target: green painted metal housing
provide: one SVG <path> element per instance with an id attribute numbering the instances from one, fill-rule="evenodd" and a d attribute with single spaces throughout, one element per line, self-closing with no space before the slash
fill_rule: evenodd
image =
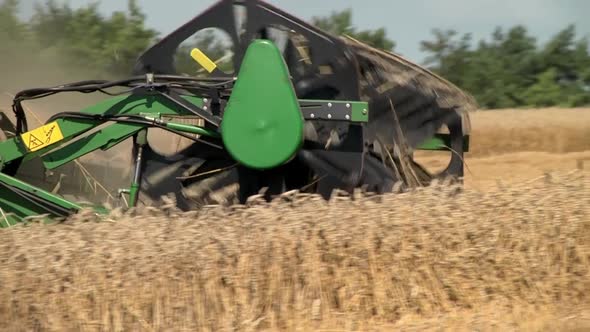
<path id="1" fill-rule="evenodd" d="M 289 72 L 279 49 L 270 41 L 257 40 L 252 43 L 247 50 L 236 82 L 226 108 L 221 125 L 221 129 L 224 145 L 233 158 L 250 168 L 261 169 L 267 169 L 279 166 L 288 161 L 293 157 L 303 143 L 304 120 L 299 107 L 299 103 L 294 89 L 290 80 Z"/>
<path id="2" fill-rule="evenodd" d="M 62 141 L 35 152 L 29 152 L 19 136 L 0 143 L 0 159 L 4 164 L 24 157 L 24 162 L 39 156 L 47 169 L 54 169 L 99 149 L 108 149 L 120 143 L 136 134 L 148 126 L 140 124 L 109 123 L 105 127 L 88 134 L 102 123 L 89 119 L 58 118 L 57 122 L 60 127 L 64 137 Z M 74 203 L 0 172 L 0 227 L 6 227 L 21 221 L 25 218 L 31 216 L 50 214 L 44 206 L 51 205 L 55 209 L 61 209 L 65 211 L 78 211 L 85 206 Z M 140 115 L 149 119 L 159 118 L 164 115 L 192 115 L 157 95 L 150 96 L 126 95 L 108 99 L 85 109 L 80 113 L 91 114 L 132 115 Z M 219 134 L 201 127 L 167 122 L 166 126 L 185 132 L 206 135 L 218 136 Z M 197 106 L 203 106 L 202 98 L 190 96 L 183 96 L 186 100 Z M 22 198 L 23 194 L 38 200 L 42 204 L 36 204 Z M 101 206 L 91 206 L 98 213 L 108 212 Z M 131 183 L 129 188 L 137 190 L 137 184 Z"/>
<path id="3" fill-rule="evenodd" d="M 14 225 L 28 217 L 50 214 L 44 207 L 26 200 L 23 196 L 34 197 L 45 204 L 45 206 L 50 205 L 52 209 L 61 209 L 65 211 L 77 211 L 82 210 L 83 206 L 69 201 L 42 189 L 37 188 L 17 179 L 0 172 L 0 227 L 8 227 Z M 96 212 L 103 212 L 106 210 L 97 207 Z"/>

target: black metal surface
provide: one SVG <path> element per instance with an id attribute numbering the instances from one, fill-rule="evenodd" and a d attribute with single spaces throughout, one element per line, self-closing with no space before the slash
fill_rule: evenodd
<path id="1" fill-rule="evenodd" d="M 317 120 L 340 121 L 350 121 L 352 114 L 352 105 L 348 104 L 340 103 L 323 102 L 305 101 L 300 102 L 301 109 L 304 119 L 309 120 Z"/>
<path id="2" fill-rule="evenodd" d="M 318 97 L 329 99 L 341 99 L 359 100 L 358 76 L 353 55 L 348 52 L 342 41 L 275 7 L 262 1 L 221 0 L 205 11 L 167 36 L 140 56 L 134 70 L 135 74 L 153 73 L 158 74 L 177 74 L 174 64 L 174 56 L 179 46 L 201 30 L 208 28 L 219 28 L 230 36 L 232 42 L 234 55 L 233 60 L 234 70 L 238 72 L 246 50 L 252 40 L 260 38 L 271 39 L 269 29 L 281 28 L 285 31 L 293 31 L 306 39 L 311 50 L 311 65 L 303 71 L 296 70 L 300 59 L 290 39 L 284 51 L 284 57 L 291 71 L 293 81 L 298 97 L 310 99 Z M 237 23 L 234 19 L 234 6 L 241 6 L 246 10 L 245 27 L 238 32 Z M 230 77 L 231 75 L 216 71 L 211 77 Z M 321 74 L 321 67 L 331 69 L 331 74 Z"/>
<path id="3" fill-rule="evenodd" d="M 182 98 L 177 92 L 173 90 L 168 90 L 170 91 L 159 93 L 164 97 L 176 105 L 202 118 L 209 123 L 215 126 L 215 127 L 219 127 L 221 121 L 221 117 L 213 114 L 209 108 L 209 106 L 205 106 L 202 108 L 198 107 Z"/>
<path id="4" fill-rule="evenodd" d="M 450 117 L 445 123 L 449 130 L 451 143 L 450 145 L 452 156 L 447 168 L 435 176 L 442 178 L 451 177 L 463 178 L 464 174 L 464 163 L 465 143 L 465 139 L 463 134 L 462 121 L 461 117 L 455 113 L 451 113 L 456 115 Z"/>
<path id="5" fill-rule="evenodd" d="M 379 183 L 386 184 L 389 173 L 384 177 L 378 176 L 369 169 L 364 167 L 366 156 L 366 151 L 364 143 L 364 125 L 351 125 L 342 140 L 338 144 L 326 147 L 319 144 L 310 142 L 305 148 L 299 151 L 298 156 L 310 169 L 312 169 L 318 178 L 317 185 L 317 193 L 328 199 L 334 189 L 338 189 L 351 192 L 355 188 L 359 186 L 369 184 L 365 181 L 369 178 L 371 183 L 374 178 Z"/>

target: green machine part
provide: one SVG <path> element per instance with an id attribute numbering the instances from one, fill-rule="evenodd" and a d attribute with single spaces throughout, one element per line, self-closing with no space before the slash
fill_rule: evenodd
<path id="1" fill-rule="evenodd" d="M 40 157 L 47 169 L 54 169 L 94 151 L 100 149 L 108 149 L 135 135 L 148 126 L 140 124 L 113 123 L 84 136 L 87 132 L 96 128 L 102 122 L 86 119 L 59 118 L 51 124 L 60 128 L 61 139 L 38 150 L 30 151 L 21 135 L 0 143 L 0 169 L 3 164 L 22 158 L 24 163 L 35 157 Z M 76 212 L 85 207 L 91 208 L 98 213 L 104 213 L 109 212 L 99 206 L 85 206 L 66 200 L 59 196 L 26 183 L 8 175 L 0 172 L 0 227 L 6 227 L 17 223 L 30 216 L 48 215 L 52 217 L 65 216 Z M 153 120 L 163 115 L 183 115 L 182 111 L 160 96 L 145 96 L 130 95 L 111 98 L 81 111 L 85 114 L 103 114 L 142 115 L 147 120 Z M 199 127 L 169 122 L 163 124 L 167 127 L 185 132 L 218 137 L 218 133 Z M 198 105 L 202 102 L 200 98 L 192 97 L 183 97 L 188 101 Z M 132 191 L 137 191 L 137 182 L 130 185 Z"/>
<path id="2" fill-rule="evenodd" d="M 288 69 L 278 48 L 272 43 L 268 41 L 257 41 L 248 48 L 236 82 L 225 111 L 221 125 L 222 136 L 225 147 L 234 159 L 249 167 L 257 169 L 269 169 L 283 164 L 291 159 L 303 143 L 304 121 L 296 95 L 290 79 Z"/>
<path id="3" fill-rule="evenodd" d="M 2 173 L 0 173 L 0 228 L 8 227 L 16 224 L 27 217 L 36 216 L 47 214 L 47 209 L 52 209 L 56 212 L 68 213 L 80 210 L 82 206 L 66 200 L 60 197 L 36 187 L 31 186 L 26 183 Z M 37 203 L 29 201 L 24 197 L 33 198 Z M 42 204 L 45 206 L 38 206 Z"/>

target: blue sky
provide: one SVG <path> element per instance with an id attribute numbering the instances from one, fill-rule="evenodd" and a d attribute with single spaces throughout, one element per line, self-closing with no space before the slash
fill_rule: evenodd
<path id="1" fill-rule="evenodd" d="M 415 61 L 421 62 L 425 56 L 419 49 L 419 41 L 431 38 L 431 28 L 454 29 L 462 33 L 471 31 L 475 39 L 487 38 L 496 26 L 509 27 L 518 24 L 525 25 L 533 35 L 543 42 L 569 24 L 576 24 L 578 35 L 586 35 L 590 37 L 590 20 L 587 15 L 590 11 L 590 0 L 406 0 L 323 0 L 267 0 L 272 4 L 305 20 L 309 20 L 313 15 L 324 16 L 338 9 L 353 8 L 353 24 L 361 29 L 385 27 L 390 37 L 396 41 L 397 45 L 396 51 Z M 215 2 L 215 0 L 137 0 L 148 18 L 147 24 L 164 34 L 168 33 Z M 126 10 L 126 0 L 96 0 L 101 4 L 100 8 L 106 14 L 115 10 Z M 22 0 L 22 14 L 28 15 L 35 0 Z M 75 7 L 84 5 L 96 1 L 82 0 L 61 0 L 69 3 Z"/>

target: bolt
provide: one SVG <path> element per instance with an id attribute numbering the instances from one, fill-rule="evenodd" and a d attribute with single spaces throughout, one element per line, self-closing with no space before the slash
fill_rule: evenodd
<path id="1" fill-rule="evenodd" d="M 330 115 L 329 113 L 327 117 L 329 118 L 327 119 L 329 119 L 333 118 L 332 117 L 331 113 Z"/>
<path id="2" fill-rule="evenodd" d="M 363 109 L 362 113 L 363 115 L 367 115 L 368 112 L 367 109 Z"/>
<path id="3" fill-rule="evenodd" d="M 351 117 L 347 114 L 348 115 L 345 115 L 346 120 L 349 120 L 350 118 Z"/>
<path id="4" fill-rule="evenodd" d="M 346 108 L 350 108 L 351 105 L 348 103 L 346 104 Z"/>
<path id="5" fill-rule="evenodd" d="M 332 103 L 328 103 L 328 107 L 331 108 L 332 107 Z"/>
<path id="6" fill-rule="evenodd" d="M 315 114 L 311 113 L 310 117 L 311 115 L 311 118 L 315 118 Z"/>

